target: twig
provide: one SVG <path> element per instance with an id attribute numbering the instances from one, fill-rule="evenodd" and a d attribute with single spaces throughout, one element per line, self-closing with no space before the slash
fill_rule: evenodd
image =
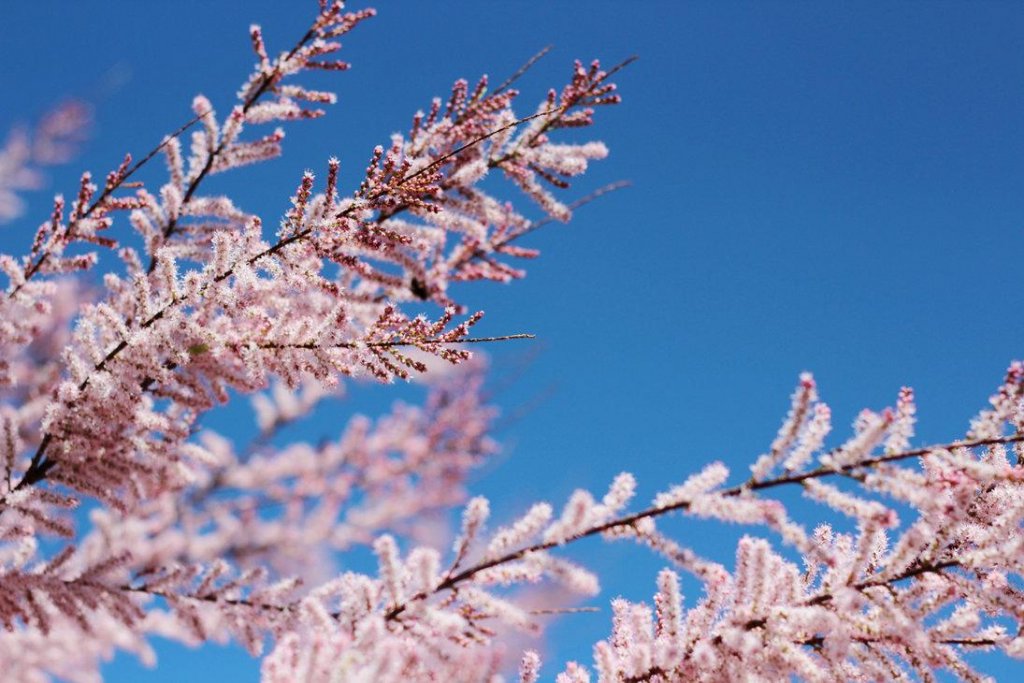
<path id="1" fill-rule="evenodd" d="M 567 608 L 553 608 L 529 610 L 528 613 L 532 615 L 553 615 L 566 614 L 589 613 L 599 613 L 600 609 L 596 607 L 569 607 Z"/>
<path id="2" fill-rule="evenodd" d="M 366 347 L 383 348 L 456 344 L 467 343 L 487 343 L 525 339 L 534 339 L 536 335 L 521 333 L 508 335 L 485 337 L 474 337 L 449 340 L 439 339 L 428 339 L 416 340 L 400 339 L 388 341 L 364 342 L 359 341 L 324 344 L 313 342 L 297 343 L 293 344 L 272 342 L 257 344 L 257 348 L 266 349 L 302 349 L 349 348 L 354 349 Z"/>
<path id="3" fill-rule="evenodd" d="M 553 45 L 547 45 L 534 55 L 515 72 L 510 76 L 500 85 L 496 88 L 493 94 L 499 94 L 508 88 L 520 78 L 537 62 L 553 49 Z"/>
<path id="4" fill-rule="evenodd" d="M 539 112 L 516 120 L 478 137 L 458 147 L 447 154 L 443 155 L 427 166 L 402 179 L 399 184 L 404 184 L 442 165 L 452 158 L 466 150 L 500 133 L 520 125 L 531 120 L 557 112 L 561 108 L 557 108 Z"/>
<path id="5" fill-rule="evenodd" d="M 762 490 L 824 477 L 840 475 L 853 470 L 873 467 L 880 464 L 926 455 L 935 451 L 1017 443 L 1024 442 L 1024 434 L 1016 434 L 1008 436 L 964 441 L 932 446 L 866 459 L 839 467 L 823 467 L 797 475 L 786 475 L 775 479 L 732 487 L 718 492 L 717 495 L 724 497 L 736 497 L 750 490 Z M 619 528 L 632 526 L 644 519 L 656 517 L 675 511 L 688 509 L 693 501 L 686 500 L 670 505 L 652 507 L 591 527 L 560 542 L 551 541 L 538 543 L 477 564 L 447 578 L 435 588 L 434 593 L 450 589 L 471 578 L 481 571 L 517 560 L 531 553 L 542 551 Z M 408 604 L 428 597 L 427 593 L 419 593 L 406 604 L 396 606 L 388 613 L 388 617 L 400 615 L 406 609 Z"/>
<path id="6" fill-rule="evenodd" d="M 588 204 L 609 193 L 632 186 L 632 182 L 628 180 L 621 180 L 610 183 L 579 199 L 569 204 L 567 208 L 572 211 Z M 550 215 L 530 223 L 526 228 L 490 245 L 492 251 L 500 248 L 555 221 Z M 488 252 L 482 249 L 477 249 L 455 262 L 453 267 L 457 267 L 469 261 L 487 256 Z"/>

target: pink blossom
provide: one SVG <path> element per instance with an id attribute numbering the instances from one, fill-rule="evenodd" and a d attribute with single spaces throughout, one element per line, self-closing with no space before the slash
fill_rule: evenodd
<path id="1" fill-rule="evenodd" d="M 984 680 L 964 656 L 983 649 L 1023 657 L 1024 485 L 1024 365 L 1015 363 L 963 440 L 914 448 L 915 394 L 902 388 L 893 408 L 861 411 L 848 439 L 831 447 L 832 414 L 810 373 L 801 374 L 778 433 L 743 479 L 718 462 L 662 483 L 648 506 L 635 502 L 638 481 L 624 471 L 601 493 L 578 488 L 562 503 L 538 502 L 506 520 L 472 490 L 472 474 L 499 451 L 476 345 L 530 335 L 473 336 L 483 313 L 467 307 L 453 282 L 521 279 L 520 260 L 538 256 L 520 240 L 611 188 L 570 203 L 564 190 L 609 150 L 583 134 L 601 108 L 620 103 L 613 78 L 625 65 L 575 62 L 564 85 L 522 110 L 514 76 L 503 85 L 460 79 L 413 117 L 408 130 L 367 151 L 365 166 L 324 160 L 281 192 L 281 213 L 267 219 L 208 189 L 209 176 L 272 160 L 283 153 L 286 127 L 325 115 L 336 95 L 303 84 L 311 71 L 346 71 L 339 40 L 375 14 L 322 0 L 299 41 L 274 53 L 257 25 L 248 29 L 256 64 L 226 109 L 197 94 L 190 119 L 135 162 L 130 155 L 106 174 L 83 173 L 72 193 L 57 196 L 23 256 L 0 255 L 7 284 L 0 302 L 0 499 L 0 659 L 12 681 L 98 680 L 101 662 L 124 650 L 151 664 L 155 635 L 194 645 L 232 640 L 259 658 L 264 681 L 498 680 L 517 659 L 521 683 L 540 680 L 540 655 L 522 647 L 553 616 L 580 610 L 576 600 L 600 595 L 600 577 L 571 558 L 581 539 L 637 543 L 665 559 L 652 604 L 612 598 L 610 636 L 593 647 L 597 681 L 934 679 L 939 671 L 967 681 Z M 21 209 L 15 194 L 35 184 L 35 166 L 68 158 L 82 114 L 62 109 L 0 151 L 0 218 Z M 397 403 L 381 416 L 352 416 L 315 443 L 287 438 L 287 428 L 349 397 L 348 385 L 363 378 L 385 384 L 417 379 L 426 393 L 420 405 Z M 745 527 L 728 566 L 703 556 L 667 532 L 666 515 L 725 521 Z M 242 399 L 253 404 L 252 440 L 233 443 L 203 420 L 221 405 Z M 821 515 L 797 515 L 777 493 L 790 488 L 822 507 Z M 135 173 L 158 155 L 166 165 L 166 182 L 146 187 Z M 586 664 L 551 665 L 560 683 L 593 681 Z M 376 557 L 376 566 L 359 573 L 346 561 L 356 552 Z M 684 600 L 679 571 L 690 573 L 703 588 Z M 544 216 L 529 220 L 521 195 Z"/>

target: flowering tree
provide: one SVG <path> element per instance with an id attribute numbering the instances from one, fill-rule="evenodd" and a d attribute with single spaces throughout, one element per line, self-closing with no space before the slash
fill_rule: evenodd
<path id="1" fill-rule="evenodd" d="M 965 680 L 983 680 L 963 659 L 964 652 L 993 649 L 1024 657 L 1022 585 L 1024 496 L 1024 366 L 1017 363 L 962 440 L 929 448 L 913 446 L 914 394 L 904 388 L 892 409 L 858 415 L 852 438 L 830 448 L 831 415 L 809 374 L 801 377 L 779 435 L 742 478 L 715 463 L 663 491 L 646 507 L 632 503 L 637 482 L 622 473 L 601 498 L 581 489 L 559 509 L 539 502 L 512 523 L 488 530 L 489 502 L 466 494 L 465 477 L 496 450 L 479 362 L 468 345 L 525 336 L 473 337 L 470 329 L 481 318 L 456 298 L 455 282 L 522 278 L 517 260 L 536 256 L 520 239 L 548 222 L 572 216 L 559 191 L 608 152 L 600 142 L 573 143 L 563 129 L 587 128 L 597 109 L 620 102 L 611 78 L 622 68 L 580 64 L 527 115 L 516 114 L 518 73 L 500 84 L 460 81 L 413 118 L 408 132 L 373 150 L 356 180 L 331 158 L 322 177 L 303 175 L 276 230 L 208 186 L 210 176 L 278 156 L 285 132 L 260 127 L 322 116 L 335 95 L 299 85 L 309 70 L 344 70 L 338 39 L 374 15 L 322 0 L 306 33 L 273 58 L 259 27 L 249 29 L 257 62 L 226 115 L 203 95 L 192 101 L 193 117 L 137 162 L 129 156 L 97 184 L 87 172 L 69 202 L 59 195 L 24 256 L 0 256 L 8 282 L 0 307 L 0 569 L 0 654 L 10 680 L 98 680 L 99 664 L 117 648 L 153 659 L 147 639 L 157 634 L 192 644 L 232 638 L 259 655 L 265 681 L 492 680 L 521 655 L 520 680 L 540 680 L 540 657 L 517 652 L 515 632 L 538 629 L 521 587 L 544 581 L 585 597 L 598 594 L 598 578 L 566 557 L 578 539 L 632 540 L 661 554 L 672 566 L 657 577 L 654 607 L 615 600 L 610 638 L 595 645 L 593 668 L 569 662 L 558 681 L 781 680 L 932 680 L 941 669 Z M 399 406 L 375 422 L 359 416 L 323 443 L 280 443 L 279 432 L 340 391 L 342 377 L 365 377 L 385 383 L 422 376 L 430 388 L 423 406 Z M 764 527 L 767 538 L 743 537 L 732 568 L 704 559 L 658 529 L 659 519 L 671 513 Z M 233 443 L 202 422 L 214 407 L 251 395 L 258 435 L 251 443 Z M 0 167 L 0 199 L 13 215 L 33 157 L 11 153 Z M 791 515 L 773 493 L 796 488 L 829 510 L 813 529 Z M 451 548 L 440 548 L 429 521 L 456 507 L 464 511 Z M 334 571 L 333 558 L 367 548 L 376 556 L 376 572 Z M 136 173 L 159 157 L 167 164 L 166 183 L 148 189 Z M 543 211 L 538 221 L 503 195 L 496 175 Z M 685 606 L 677 570 L 702 582 L 704 595 Z M 43 126 L 52 139 L 70 136 L 74 126 Z"/>

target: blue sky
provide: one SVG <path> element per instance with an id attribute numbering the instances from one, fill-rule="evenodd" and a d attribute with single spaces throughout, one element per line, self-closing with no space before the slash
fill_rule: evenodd
<path id="1" fill-rule="evenodd" d="M 543 254 L 523 283 L 467 289 L 468 300 L 489 313 L 480 333 L 535 332 L 538 341 L 492 349 L 496 374 L 516 377 L 499 398 L 508 413 L 535 404 L 501 434 L 506 454 L 475 481 L 472 490 L 494 497 L 497 518 L 507 518 L 539 498 L 560 502 L 578 485 L 600 490 L 623 468 L 637 474 L 644 498 L 717 458 L 741 472 L 771 441 L 800 370 L 814 371 L 841 435 L 860 408 L 889 406 L 904 383 L 918 391 L 920 443 L 957 439 L 999 381 L 1009 360 L 1024 356 L 1019 263 L 1024 247 L 1024 87 L 1024 7 L 1014 3 L 530 2 L 379 2 L 380 15 L 345 40 L 353 71 L 331 78 L 340 101 L 325 120 L 289 127 L 283 159 L 224 178 L 219 187 L 270 220 L 281 214 L 301 172 L 338 155 L 353 184 L 372 149 L 457 78 L 489 73 L 500 80 L 547 43 L 556 47 L 522 82 L 525 112 L 549 86 L 563 83 L 572 59 L 641 57 L 619 78 L 624 105 L 600 113 L 594 134 L 608 143 L 612 155 L 572 190 L 578 196 L 613 179 L 630 179 L 634 186 L 580 210 L 571 226 L 553 226 L 532 238 Z M 127 151 L 142 153 L 188 117 L 192 95 L 203 91 L 223 110 L 252 63 L 245 29 L 252 22 L 264 24 L 271 47 L 289 45 L 306 25 L 314 2 L 12 2 L 0 24 L 0 129 L 35 115 L 66 95 L 96 101 L 96 132 L 77 165 L 50 173 L 53 186 L 69 193 L 81 167 L 103 174 Z M 548 673 L 568 657 L 590 662 L 590 643 L 607 635 L 611 597 L 649 598 L 661 561 L 634 547 L 588 544 L 574 554 L 604 575 L 600 614 L 570 616 L 551 630 Z M 161 669 L 150 673 L 123 656 L 106 670 L 111 681 L 248 680 L 258 665 L 231 647 L 197 652 L 161 645 Z M 737 530 L 687 522 L 677 524 L 678 536 L 718 559 L 730 558 Z M 20 249 L 47 208 L 45 194 L 30 195 L 32 219 L 0 228 L 0 249 Z M 993 658 L 984 668 L 1007 677 L 1015 666 Z M 369 406 L 385 405 L 390 395 L 366 390 Z"/>

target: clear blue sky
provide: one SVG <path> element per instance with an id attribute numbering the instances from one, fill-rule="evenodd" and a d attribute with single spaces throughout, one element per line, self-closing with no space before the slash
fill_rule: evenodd
<path id="1" fill-rule="evenodd" d="M 902 383 L 918 390 L 921 443 L 957 438 L 994 388 L 1009 360 L 1024 356 L 1020 256 L 1024 251 L 1024 40 L 1024 6 L 1015 3 L 539 2 L 379 2 L 380 15 L 344 41 L 353 70 L 332 79 L 341 100 L 325 120 L 290 127 L 283 160 L 217 180 L 247 208 L 278 217 L 302 170 L 337 154 L 352 185 L 371 150 L 459 77 L 505 76 L 545 44 L 556 48 L 522 83 L 530 107 L 549 85 L 562 83 L 572 59 L 641 57 L 620 79 L 624 105 L 601 113 L 596 133 L 613 151 L 574 192 L 626 177 L 635 186 L 580 211 L 573 224 L 544 231 L 531 242 L 545 252 L 525 281 L 510 287 L 480 286 L 468 297 L 488 313 L 482 333 L 533 332 L 538 342 L 493 350 L 497 375 L 519 375 L 500 398 L 507 411 L 543 399 L 502 434 L 507 453 L 473 484 L 473 490 L 494 497 L 497 518 L 510 516 L 538 498 L 561 502 L 577 485 L 601 489 L 623 468 L 639 476 L 643 498 L 716 458 L 741 471 L 770 443 L 800 370 L 813 370 L 842 434 L 860 408 L 890 405 Z M 57 188 L 70 193 L 80 167 L 105 173 L 127 151 L 142 153 L 186 118 L 192 96 L 201 90 L 223 110 L 252 62 L 245 30 L 251 21 L 265 25 L 271 47 L 288 45 L 309 20 L 303 2 L 10 2 L 0 25 L 0 129 L 69 95 L 96 99 L 97 131 L 80 163 L 51 175 Z M 571 616 L 552 629 L 548 676 L 568 657 L 590 662 L 590 644 L 608 633 L 608 598 L 649 598 L 661 561 L 634 547 L 592 544 L 575 553 L 604 575 L 602 614 Z M 233 648 L 197 652 L 161 645 L 161 670 L 148 673 L 123 656 L 106 670 L 111 681 L 248 680 L 258 667 Z M 680 536 L 720 560 L 731 556 L 735 532 L 689 522 L 676 525 Z M 47 207 L 44 195 L 33 195 L 32 220 L 0 228 L 0 249 L 22 246 Z M 1015 665 L 994 659 L 987 669 L 1010 680 Z M 382 392 L 366 392 L 374 406 L 387 402 Z"/>

